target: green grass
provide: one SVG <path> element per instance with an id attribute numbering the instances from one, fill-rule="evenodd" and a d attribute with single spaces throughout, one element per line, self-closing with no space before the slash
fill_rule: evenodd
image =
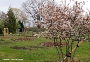
<path id="1" fill-rule="evenodd" d="M 57 51 L 55 47 L 49 47 L 37 48 L 33 48 L 24 50 L 20 50 L 9 48 L 12 47 L 16 46 L 21 47 L 25 47 L 29 48 L 31 46 L 36 46 L 41 47 L 40 44 L 40 43 L 45 42 L 53 42 L 53 40 L 51 40 L 43 38 L 33 38 L 33 40 L 27 41 L 12 41 L 11 39 L 21 38 L 24 36 L 12 36 L 10 37 L 0 37 L 0 39 L 3 39 L 1 40 L 0 41 L 0 62 L 11 62 L 9 61 L 14 62 L 37 62 L 52 61 L 57 61 L 58 59 L 58 55 Z M 78 47 L 74 56 L 76 58 L 81 59 L 82 62 L 86 62 L 83 60 L 87 60 L 90 61 L 90 45 L 89 47 L 90 43 L 88 42 L 83 42 L 85 43 L 81 44 L 79 48 Z M 5 59 L 24 59 L 22 61 L 18 60 L 2 60 Z M 76 46 L 77 42 L 74 42 L 74 44 L 73 48 Z M 63 51 L 65 55 L 65 47 L 63 47 Z"/>

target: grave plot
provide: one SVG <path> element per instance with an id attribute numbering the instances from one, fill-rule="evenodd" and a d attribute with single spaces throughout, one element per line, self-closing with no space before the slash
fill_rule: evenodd
<path id="1" fill-rule="evenodd" d="M 17 41 L 29 41 L 34 39 L 35 38 L 25 37 L 23 38 L 12 39 L 10 40 Z"/>
<path id="2" fill-rule="evenodd" d="M 46 47 L 36 46 L 31 46 L 27 47 L 23 46 L 12 46 L 14 47 L 10 47 L 10 48 L 18 50 L 29 50 L 41 48 L 41 49 Z"/>
<path id="3" fill-rule="evenodd" d="M 49 47 L 58 46 L 65 47 L 66 45 L 66 43 L 64 42 L 60 43 L 60 42 L 53 43 L 55 42 L 44 42 L 39 44 L 42 46 Z"/>
<path id="4" fill-rule="evenodd" d="M 7 42 L 3 39 L 0 39 L 0 45 L 4 45 L 11 44 L 11 42 Z"/>
<path id="5" fill-rule="evenodd" d="M 9 48 L 20 50 L 26 50 L 29 49 L 24 46 L 23 47 L 13 46 L 15 47 L 11 47 Z"/>

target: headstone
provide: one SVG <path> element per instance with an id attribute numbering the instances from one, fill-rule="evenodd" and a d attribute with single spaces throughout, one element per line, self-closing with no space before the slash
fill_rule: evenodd
<path id="1" fill-rule="evenodd" d="M 21 28 L 19 28 L 19 32 L 23 32 L 23 29 Z"/>
<path id="2" fill-rule="evenodd" d="M 16 29 L 17 36 L 18 35 L 20 35 L 20 29 Z"/>
<path id="3" fill-rule="evenodd" d="M 4 36 L 8 36 L 8 28 L 4 28 Z"/>

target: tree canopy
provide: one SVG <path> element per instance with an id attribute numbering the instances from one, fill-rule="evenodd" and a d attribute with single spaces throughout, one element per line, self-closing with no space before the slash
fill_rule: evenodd
<path id="1" fill-rule="evenodd" d="M 16 19 L 13 12 L 12 12 L 11 8 L 10 8 L 7 14 L 7 16 L 4 23 L 6 29 L 7 28 L 8 28 L 10 33 L 15 33 L 16 31 Z"/>

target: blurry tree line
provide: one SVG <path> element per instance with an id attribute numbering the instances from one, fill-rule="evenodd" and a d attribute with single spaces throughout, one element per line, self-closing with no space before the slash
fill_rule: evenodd
<path id="1" fill-rule="evenodd" d="M 38 32 L 38 27 L 31 27 L 30 26 L 29 31 Z M 42 32 L 46 30 L 45 28 L 40 28 L 41 33 Z"/>
<path id="2" fill-rule="evenodd" d="M 19 28 L 24 29 L 25 20 L 27 19 L 26 16 L 26 14 L 19 9 L 17 8 L 8 8 L 10 9 L 6 12 L 8 13 L 4 13 L 3 11 L 0 11 L 0 34 L 3 34 L 4 28 L 8 28 L 9 29 L 9 33 L 11 33 L 15 34 L 16 33 L 16 29 L 21 29 Z"/>

